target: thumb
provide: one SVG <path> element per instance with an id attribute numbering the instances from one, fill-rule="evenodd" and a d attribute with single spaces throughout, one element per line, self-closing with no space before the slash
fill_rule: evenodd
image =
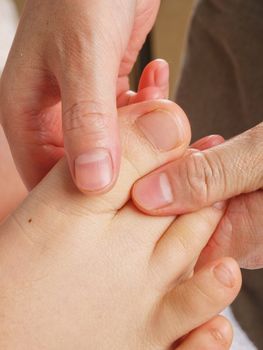
<path id="1" fill-rule="evenodd" d="M 64 145 L 70 168 L 73 178 L 77 186 L 82 192 L 89 193 L 96 193 L 103 192 L 109 189 L 115 181 L 118 174 L 120 161 L 120 152 L 116 102 L 116 98 L 117 66 L 121 63 L 111 58 L 110 63 L 106 61 L 105 57 L 102 53 L 94 52 L 89 52 L 89 56 L 90 60 L 83 62 L 84 58 L 70 59 L 67 63 L 67 69 L 64 69 L 58 80 L 60 85 L 62 104 L 62 117 L 63 125 Z"/>
<path id="2" fill-rule="evenodd" d="M 263 122 L 254 128 L 238 136 L 223 144 L 201 152 L 193 152 L 183 158 L 166 165 L 144 178 L 138 181 L 133 190 L 133 198 L 136 205 L 145 212 L 156 215 L 164 215 L 179 214 L 199 209 L 240 194 L 255 191 L 263 187 Z"/>

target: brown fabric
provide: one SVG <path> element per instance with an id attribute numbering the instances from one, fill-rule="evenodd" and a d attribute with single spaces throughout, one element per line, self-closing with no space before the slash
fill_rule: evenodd
<path id="1" fill-rule="evenodd" d="M 197 4 L 191 25 L 185 59 L 181 77 L 177 90 L 176 101 L 185 110 L 189 117 L 192 125 L 194 140 L 206 135 L 217 133 L 229 138 L 250 128 L 263 120 L 263 0 L 200 0 Z M 233 306 L 233 311 L 244 330 L 259 349 L 263 349 L 263 270 L 257 271 L 244 271 L 244 279 L 243 288 L 238 299 Z"/>
<path id="2" fill-rule="evenodd" d="M 243 131 L 262 121 L 263 115 L 263 0 L 202 0 L 198 3 L 192 23 L 185 62 L 177 95 L 177 101 L 186 111 L 191 120 L 194 139 L 212 133 L 220 133 L 226 137 L 230 137 Z"/>

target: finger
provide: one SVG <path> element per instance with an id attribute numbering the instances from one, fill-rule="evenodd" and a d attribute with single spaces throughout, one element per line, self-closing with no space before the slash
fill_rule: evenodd
<path id="1" fill-rule="evenodd" d="M 209 261 L 212 261 L 220 257 L 226 256 L 230 256 L 236 259 L 242 268 L 251 269 L 263 268 L 263 258 L 262 251 L 263 247 L 262 234 L 262 218 L 263 196 L 263 191 L 257 191 L 251 193 L 238 196 L 232 199 L 229 203 L 225 214 L 208 244 L 203 251 L 198 262 L 198 267 L 202 266 Z"/>
<path id="2" fill-rule="evenodd" d="M 67 77 L 61 85 L 62 95 L 63 117 L 63 125 L 65 149 L 68 159 L 72 175 L 78 188 L 83 192 L 88 193 L 98 193 L 108 190 L 114 183 L 118 175 L 120 162 L 120 149 L 116 107 L 115 102 L 116 90 L 107 79 L 103 79 L 104 83 L 99 82 L 98 76 L 103 76 L 100 71 L 101 67 L 96 70 L 87 67 L 85 78 L 83 73 L 84 67 L 80 71 L 82 75 L 81 79 L 89 82 L 80 83 L 76 87 L 76 72 L 67 71 Z M 107 66 L 107 70 L 111 81 L 116 83 L 116 68 Z"/>
<path id="3" fill-rule="evenodd" d="M 96 18 L 96 24 L 92 22 L 94 18 L 85 12 L 85 16 L 81 14 L 79 19 L 82 25 L 76 23 L 73 17 L 67 17 L 68 23 L 67 29 L 71 24 L 73 29 L 69 32 L 62 28 L 62 32 L 56 36 L 56 40 L 49 43 L 48 49 L 53 54 L 47 57 L 47 63 L 49 68 L 55 76 L 59 86 L 62 104 L 62 119 L 65 150 L 72 176 L 78 188 L 86 194 L 95 194 L 108 191 L 116 181 L 119 172 L 120 162 L 120 145 L 116 103 L 118 77 L 123 53 L 116 28 L 111 25 L 112 21 L 108 6 L 98 4 L 90 7 L 90 12 L 95 11 L 101 13 Z M 123 45 L 128 44 L 131 28 L 127 26 L 127 31 L 123 37 Z M 111 40 L 106 39 L 103 31 L 108 30 L 111 26 Z M 64 12 L 68 15 L 74 7 L 70 2 Z M 85 23 L 87 18 L 91 21 L 87 27 Z M 94 26 L 100 30 L 93 31 Z M 111 52 L 111 56 L 109 60 L 109 52 Z"/>
<path id="4" fill-rule="evenodd" d="M 138 235 L 133 233 L 133 245 L 136 241 L 139 247 L 145 244 L 151 244 L 155 250 L 156 243 L 160 238 L 164 231 L 166 231 L 170 226 L 174 219 L 175 218 L 156 218 L 148 216 L 148 217 L 137 211 L 131 203 L 125 206 L 122 210 L 118 212 L 118 216 L 116 216 L 116 226 L 119 226 L 121 221 L 125 227 L 126 237 L 128 231 L 133 229 L 134 225 L 140 228 Z M 223 138 L 217 135 L 213 135 L 200 140 L 192 146 L 199 147 L 208 148 L 214 145 L 222 143 Z M 166 279 L 164 279 L 164 275 L 171 269 L 171 264 L 169 264 L 169 268 L 165 267 L 160 270 L 164 263 L 164 259 L 160 258 L 159 260 L 162 260 L 162 263 L 157 262 L 153 269 L 154 271 L 159 270 L 158 276 L 162 276 L 162 282 L 165 282 L 166 280 L 171 281 L 168 274 Z M 169 252 L 172 251 L 173 256 L 173 260 L 175 260 L 175 255 L 173 250 L 174 246 L 169 245 L 170 249 Z M 210 231 L 209 238 L 214 231 L 215 227 L 214 225 Z M 177 225 L 173 225 L 168 231 L 174 231 L 172 228 L 176 229 Z M 132 222 L 126 218 L 134 217 Z M 191 258 L 200 254 L 200 250 L 197 254 L 195 253 Z M 165 252 L 164 254 L 166 257 L 170 255 Z M 202 227 L 202 230 L 198 232 L 203 232 L 204 227 Z M 174 268 L 172 269 L 172 274 L 174 274 Z M 180 259 L 181 262 L 186 260 L 184 259 Z M 192 218 L 189 218 L 189 222 L 191 222 Z M 173 267 L 177 265 L 177 260 Z M 209 220 L 212 224 L 213 219 Z M 166 288 L 166 283 L 163 283 L 162 288 L 164 284 Z M 218 223 L 218 220 L 215 219 L 215 222 Z M 210 225 L 204 225 L 206 228 Z M 190 236 L 187 231 L 188 238 Z M 202 216 L 205 218 L 205 215 Z"/>
<path id="5" fill-rule="evenodd" d="M 131 188 L 134 182 L 139 178 L 162 164 L 175 158 L 183 155 L 189 144 L 190 138 L 190 127 L 187 118 L 182 110 L 175 104 L 171 102 L 163 100 L 156 101 L 147 101 L 143 103 L 128 106 L 119 111 L 119 115 L 123 153 L 120 175 L 116 184 L 112 190 L 100 196 L 93 196 L 87 201 L 86 197 L 77 191 L 75 192 L 70 180 L 65 164 L 59 164 L 56 168 L 45 181 L 39 189 L 38 202 L 40 198 L 45 204 L 50 203 L 52 211 L 55 208 L 61 212 L 61 200 L 65 204 L 63 207 L 63 212 L 72 212 L 72 202 L 77 203 L 77 206 L 83 215 L 94 214 L 103 214 L 112 219 L 120 208 L 129 200 Z"/>
<path id="6" fill-rule="evenodd" d="M 206 137 L 205 137 L 197 141 L 191 145 L 191 148 L 197 149 L 201 151 L 207 149 L 217 146 L 225 142 L 224 138 L 222 136 L 218 135 L 211 135 Z"/>
<path id="7" fill-rule="evenodd" d="M 240 268 L 253 269 L 263 268 L 261 229 L 263 198 L 262 190 L 238 196 L 234 198 L 228 203 L 226 212 L 208 244 L 202 252 L 197 264 L 196 269 L 200 268 L 209 262 L 225 256 L 231 256 L 239 263 Z M 208 149 L 224 142 L 223 137 L 216 135 L 211 135 L 196 142 L 192 147 L 201 149 Z"/>
<path id="8" fill-rule="evenodd" d="M 218 316 L 196 329 L 184 338 L 180 345 L 175 348 L 177 350 L 224 350 L 229 350 L 231 346 L 233 337 L 233 330 L 230 322 L 225 318 L 221 316 Z"/>
<path id="9" fill-rule="evenodd" d="M 205 247 L 213 234 L 219 222 L 223 216 L 226 207 L 224 202 L 222 202 L 213 207 L 203 209 L 193 213 L 183 215 L 177 218 L 174 222 L 164 234 L 156 246 L 154 252 L 152 259 L 152 270 L 159 280 L 160 289 L 165 289 L 170 288 L 173 284 L 185 271 L 189 269 L 189 265 L 194 264 L 198 258 L 201 252 Z"/>
<path id="10" fill-rule="evenodd" d="M 66 124 L 64 128 L 65 138 L 65 147 L 70 159 L 75 159 L 74 167 L 70 168 L 75 177 L 76 182 L 79 188 L 86 192 L 95 192 L 107 189 L 111 185 L 114 180 L 113 174 L 117 172 L 116 165 L 118 161 L 119 149 L 113 141 L 117 141 L 117 135 L 116 113 L 113 119 L 106 115 L 107 103 L 102 104 L 100 99 L 100 103 L 96 103 L 96 97 L 92 89 L 90 98 L 89 95 L 87 101 L 94 101 L 91 103 L 75 103 L 72 99 L 72 106 L 64 114 L 64 120 Z M 130 91 L 125 94 L 121 95 L 118 101 L 118 105 L 124 105 L 141 102 L 146 100 L 163 98 L 167 97 L 169 89 L 169 66 L 164 60 L 157 60 L 150 63 L 145 69 L 141 79 L 138 93 L 134 94 Z M 113 92 L 110 98 L 114 98 L 116 92 L 109 88 L 106 93 L 104 83 L 104 98 L 109 95 L 109 91 Z M 68 92 L 71 83 L 67 84 L 65 100 L 68 105 L 68 94 L 72 95 L 71 91 Z M 111 66 L 107 71 L 115 71 Z M 80 102 L 79 96 L 79 92 L 76 99 Z M 112 105 L 111 109 L 115 111 L 115 106 Z M 105 126 L 105 119 L 109 119 L 107 123 Z M 112 76 L 113 81 L 117 78 Z M 88 124 L 84 123 L 87 118 Z M 73 155 L 71 155 L 73 148 L 74 150 Z M 77 135 L 81 133 L 81 138 Z M 88 140 L 91 139 L 90 146 Z M 97 145 L 94 150 L 94 144 Z M 81 140 L 85 139 L 85 143 Z M 84 136 L 87 132 L 87 137 Z"/>
<path id="11" fill-rule="evenodd" d="M 167 339 L 162 339 L 163 345 L 169 346 L 174 340 L 179 338 L 208 321 L 220 312 L 234 300 L 240 290 L 241 282 L 241 274 L 237 263 L 233 260 L 229 258 L 225 258 L 208 265 L 198 272 L 190 279 L 179 285 L 166 295 L 158 313 L 158 321 L 156 325 L 159 330 L 159 334 L 165 334 Z"/>
<path id="12" fill-rule="evenodd" d="M 164 100 L 146 101 L 142 103 L 126 107 L 120 111 L 120 122 L 122 134 L 121 138 L 123 146 L 123 169 L 118 182 L 111 194 L 121 191 L 122 195 L 119 198 L 126 198 L 120 200 L 117 206 L 118 210 L 125 203 L 130 196 L 130 190 L 136 178 L 146 173 L 148 169 L 152 169 L 159 166 L 166 160 L 174 157 L 178 157 L 184 153 L 189 143 L 190 131 L 188 119 L 182 110 L 176 104 Z"/>
<path id="13" fill-rule="evenodd" d="M 181 159 L 175 161 L 162 167 L 156 171 L 142 179 L 134 186 L 133 195 L 134 202 L 141 210 L 154 215 L 164 215 L 179 214 L 196 210 L 202 207 L 208 206 L 216 202 L 227 199 L 240 194 L 251 192 L 263 187 L 263 154 L 262 149 L 263 139 L 262 135 L 263 127 L 263 122 L 256 127 L 233 139 L 223 144 L 201 152 L 194 152 Z M 161 188 L 157 185 L 162 177 L 167 177 L 166 187 Z M 172 195 L 168 204 L 164 194 L 169 191 Z"/>

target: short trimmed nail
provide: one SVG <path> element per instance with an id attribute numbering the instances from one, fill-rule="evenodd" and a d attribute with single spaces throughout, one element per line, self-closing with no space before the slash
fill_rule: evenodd
<path id="1" fill-rule="evenodd" d="M 161 110 L 156 110 L 137 119 L 137 124 L 140 129 L 152 145 L 161 151 L 169 151 L 175 148 L 183 142 L 185 137 L 185 133 L 184 126 L 181 120 L 181 118 L 172 114 L 167 111 Z"/>
<path id="2" fill-rule="evenodd" d="M 112 182 L 113 176 L 113 168 L 112 159 L 108 150 L 100 148 L 91 150 L 84 154 L 78 157 L 75 161 L 75 175 L 77 186 L 81 189 L 92 192 L 101 190 L 106 187 Z"/>
<path id="3" fill-rule="evenodd" d="M 155 174 L 148 177 L 139 181 L 135 186 L 133 192 L 133 196 L 135 200 L 139 205 L 147 210 L 152 210 L 162 208 L 172 203 L 173 201 L 173 195 L 171 186 L 168 178 L 165 173 L 158 173 L 160 174 Z"/>
<path id="4" fill-rule="evenodd" d="M 217 280 L 226 287 L 231 288 L 235 287 L 234 286 L 235 280 L 232 272 L 229 268 L 229 267 L 222 263 L 221 263 L 214 268 L 214 274 Z"/>
<path id="5" fill-rule="evenodd" d="M 226 325 L 220 328 L 220 330 L 215 328 L 216 329 L 211 329 L 211 334 L 216 342 L 217 343 L 225 344 L 225 341 L 228 340 L 229 336 L 229 328 L 227 324 Z"/>

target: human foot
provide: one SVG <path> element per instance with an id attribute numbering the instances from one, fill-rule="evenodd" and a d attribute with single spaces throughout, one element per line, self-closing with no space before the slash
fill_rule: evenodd
<path id="1" fill-rule="evenodd" d="M 190 135 L 187 120 L 182 111 L 173 103 L 161 101 L 152 101 L 127 107 L 120 111 L 120 119 L 124 154 L 120 176 L 116 185 L 109 193 L 96 197 L 86 197 L 79 193 L 73 185 L 65 161 L 59 163 L 3 226 L 0 238 L 0 263 L 2 267 L 0 308 L 2 316 L 0 335 L 0 345 L 7 350 L 42 349 L 142 349 L 169 349 L 176 340 L 209 320 L 232 301 L 240 288 L 240 273 L 237 265 L 232 259 L 222 259 L 207 266 L 192 276 L 193 265 L 213 232 L 223 214 L 224 208 L 208 208 L 199 212 L 179 217 L 173 224 L 174 218 L 152 218 L 138 212 L 130 201 L 130 191 L 135 180 L 164 163 L 183 154 L 187 148 Z M 160 136 L 163 132 L 166 138 L 164 144 Z"/>
<path id="2" fill-rule="evenodd" d="M 17 171 L 12 158 L 10 150 L 3 131 L 0 124 L 0 191 L 1 195 L 0 206 L 0 222 L 6 218 L 23 200 L 26 196 L 27 192 Z"/>

